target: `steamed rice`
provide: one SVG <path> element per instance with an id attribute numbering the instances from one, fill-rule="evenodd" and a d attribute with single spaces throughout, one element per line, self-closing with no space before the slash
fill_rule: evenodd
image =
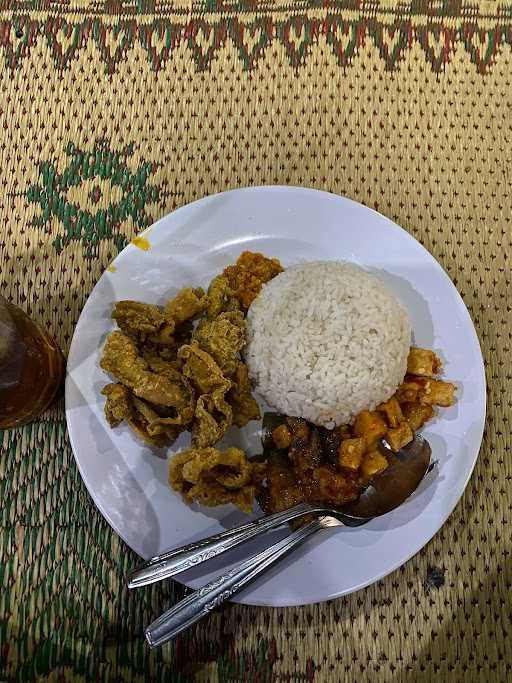
<path id="1" fill-rule="evenodd" d="M 406 311 L 380 280 L 354 265 L 340 262 L 314 262 L 289 268 L 266 284 L 249 309 L 247 317 L 248 340 L 245 359 L 256 390 L 271 407 L 287 415 L 303 417 L 316 424 L 328 427 L 350 423 L 361 410 L 371 410 L 392 396 L 405 375 L 411 339 L 411 326 Z"/>

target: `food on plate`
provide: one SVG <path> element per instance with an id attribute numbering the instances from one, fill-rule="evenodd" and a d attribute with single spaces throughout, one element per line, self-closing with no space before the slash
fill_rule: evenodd
<path id="1" fill-rule="evenodd" d="M 407 373 L 418 376 L 433 377 L 439 373 L 442 368 L 442 364 L 440 360 L 433 351 L 419 348 L 411 348 L 407 361 Z"/>
<path id="2" fill-rule="evenodd" d="M 266 466 L 261 463 L 250 462 L 244 452 L 237 448 L 229 448 L 224 451 L 209 447 L 207 448 L 192 448 L 177 454 L 170 460 L 169 475 L 169 482 L 172 488 L 181 493 L 188 502 L 198 502 L 208 506 L 233 503 L 246 512 L 251 512 L 257 489 L 265 476 Z"/>
<path id="3" fill-rule="evenodd" d="M 386 433 L 386 441 L 393 451 L 397 452 L 406 445 L 413 441 L 414 437 L 414 434 L 409 424 L 405 421 L 396 428 L 389 428 Z"/>
<path id="4" fill-rule="evenodd" d="M 250 376 L 257 392 L 278 412 L 302 417 L 318 425 L 330 428 L 336 425 L 351 423 L 361 410 L 373 410 L 392 395 L 404 378 L 411 341 L 411 328 L 407 313 L 399 302 L 377 278 L 354 265 L 340 262 L 313 262 L 290 268 L 279 274 L 266 284 L 248 310 L 247 319 L 248 342 L 244 353 Z"/>
<path id="5" fill-rule="evenodd" d="M 235 372 L 238 360 L 238 355 L 245 343 L 245 323 L 243 314 L 238 311 L 220 313 L 215 319 L 201 321 L 192 335 L 193 340 L 216 361 L 222 372 L 229 376 Z"/>
<path id="6" fill-rule="evenodd" d="M 423 405 L 420 403 L 406 401 L 400 405 L 404 417 L 413 431 L 417 431 L 429 420 L 434 416 L 434 411 L 431 405 Z"/>
<path id="7" fill-rule="evenodd" d="M 227 378 L 211 356 L 200 348 L 198 344 L 194 342 L 192 344 L 181 346 L 177 357 L 183 362 L 182 369 L 183 376 L 191 382 L 196 391 L 197 399 L 192 427 L 192 440 L 195 447 L 205 447 L 217 443 L 225 434 L 232 423 L 232 410 L 226 399 L 226 395 L 232 385 L 231 381 Z"/>
<path id="8" fill-rule="evenodd" d="M 103 350 L 100 366 L 116 380 L 115 384 L 108 385 L 103 392 L 106 397 L 105 412 L 109 423 L 113 428 L 125 420 L 142 440 L 154 446 L 170 445 L 182 431 L 191 431 L 194 448 L 211 447 L 221 439 L 232 424 L 241 427 L 261 416 L 258 405 L 252 394 L 247 369 L 240 355 L 246 341 L 246 323 L 241 301 L 247 301 L 248 291 L 256 295 L 264 282 L 282 269 L 277 259 L 268 259 L 262 255 L 244 251 L 235 265 L 228 267 L 229 280 L 224 273 L 213 280 L 206 294 L 202 288 L 182 288 L 164 307 L 133 301 L 116 302 L 112 315 L 120 329 L 110 334 Z"/>
<path id="9" fill-rule="evenodd" d="M 397 452 L 413 440 L 415 431 L 435 415 L 431 400 L 434 395 L 436 405 L 444 406 L 453 403 L 455 388 L 453 384 L 438 380 L 428 380 L 436 383 L 434 390 L 425 385 L 425 378 L 407 375 L 395 394 L 372 410 L 362 410 L 351 424 L 346 424 L 330 429 L 315 425 L 304 420 L 277 414 L 265 414 L 263 424 L 265 452 L 268 458 L 266 481 L 258 493 L 260 504 L 267 513 L 278 512 L 298 503 L 305 502 L 329 506 L 340 506 L 357 498 L 367 486 L 373 477 L 386 469 L 394 457 L 379 449 L 379 440 L 384 439 L 393 452 Z M 439 371 L 441 363 L 437 355 L 430 351 L 413 347 L 410 351 L 409 358 L 428 357 L 432 359 L 431 371 Z M 403 384 L 418 384 L 414 403 L 408 400 L 410 394 L 404 395 Z"/>
<path id="10" fill-rule="evenodd" d="M 381 414 L 377 411 L 364 410 L 356 416 L 352 430 L 355 436 L 363 438 L 366 447 L 370 448 L 376 444 L 380 438 L 386 435 L 387 427 L 386 422 Z"/>
<path id="11" fill-rule="evenodd" d="M 279 260 L 274 258 L 270 259 L 259 253 L 243 251 L 235 264 L 224 269 L 223 273 L 212 280 L 208 289 L 207 312 L 208 319 L 214 319 L 221 313 L 241 310 L 245 313 L 254 299 L 259 293 L 263 285 L 283 270 Z"/>
<path id="12" fill-rule="evenodd" d="M 125 421 L 140 439 L 151 446 L 164 447 L 172 444 L 183 431 L 190 431 L 193 450 L 186 452 L 188 457 L 194 454 L 193 463 L 204 463 L 203 474 L 193 484 L 176 484 L 180 490 L 187 490 L 187 500 L 197 499 L 205 504 L 217 504 L 230 501 L 248 510 L 254 499 L 256 483 L 261 481 L 256 475 L 265 469 L 265 464 L 248 466 L 243 452 L 229 449 L 226 455 L 218 455 L 214 479 L 207 464 L 213 462 L 212 447 L 222 439 L 231 425 L 242 427 L 261 416 L 258 404 L 253 396 L 247 368 L 241 355 L 246 339 L 245 311 L 250 300 L 259 293 L 262 285 L 283 269 L 276 259 L 268 259 L 260 254 L 244 252 L 236 263 L 228 268 L 211 282 L 206 294 L 202 288 L 185 287 L 163 306 L 127 300 L 116 302 L 112 315 L 120 329 L 109 334 L 99 365 L 116 380 L 101 391 L 106 398 L 104 411 L 109 425 L 114 428 Z M 241 471 L 252 474 L 245 484 L 239 477 L 237 488 L 229 485 L 229 480 L 222 477 L 223 467 L 234 467 L 235 459 Z M 183 453 L 172 459 L 171 469 L 185 458 Z M 190 463 L 185 470 L 189 473 L 193 471 Z M 179 481 L 173 476 L 170 481 Z"/>
<path id="13" fill-rule="evenodd" d="M 128 336 L 121 332 L 115 331 L 109 335 L 103 351 L 103 355 L 100 362 L 100 366 L 133 392 L 136 396 L 153 404 L 178 408 L 184 405 L 186 399 L 180 382 L 171 380 L 166 376 L 160 373 L 153 372 L 144 358 L 140 355 L 136 345 Z"/>
<path id="14" fill-rule="evenodd" d="M 158 414 L 148 404 L 138 398 L 124 385 L 117 383 L 105 385 L 101 393 L 106 396 L 105 413 L 107 420 L 111 427 L 115 427 L 125 420 L 141 440 L 152 446 L 162 447 L 176 438 L 180 430 L 175 426 L 160 423 Z"/>
<path id="15" fill-rule="evenodd" d="M 348 438 L 341 441 L 338 450 L 338 464 L 341 468 L 345 468 L 348 470 L 357 471 L 361 465 L 366 448 L 365 438 L 357 437 L 355 438 Z"/>
<path id="16" fill-rule="evenodd" d="M 212 280 L 208 289 L 207 317 L 211 320 L 224 312 L 240 311 L 240 303 L 234 292 L 230 286 L 228 280 L 222 274 Z"/>
<path id="17" fill-rule="evenodd" d="M 403 412 L 399 402 L 395 396 L 392 396 L 389 400 L 384 402 L 377 406 L 377 410 L 384 414 L 390 427 L 394 428 L 399 426 L 404 420 Z"/>
<path id="18" fill-rule="evenodd" d="M 261 254 L 245 251 L 240 256 L 235 264 L 224 269 L 223 275 L 227 280 L 231 289 L 234 293 L 244 311 L 246 311 L 260 292 L 263 284 L 266 283 L 283 271 L 283 269 L 278 259 L 274 258 L 270 259 Z"/>
<path id="19" fill-rule="evenodd" d="M 233 424 L 239 427 L 245 426 L 249 421 L 259 419 L 261 416 L 259 405 L 252 394 L 252 390 L 246 365 L 242 362 L 238 360 L 234 374 L 231 378 L 232 386 L 228 393 L 228 401 L 232 408 L 233 414 Z"/>
<path id="20" fill-rule="evenodd" d="M 101 391 L 106 396 L 105 415 L 111 428 L 126 422 L 143 442 L 160 447 L 172 444 L 183 431 L 191 432 L 191 448 L 171 456 L 168 483 L 188 501 L 211 505 L 233 503 L 248 513 L 256 496 L 265 512 L 278 512 L 300 502 L 339 507 L 357 498 L 375 476 L 387 468 L 397 452 L 413 440 L 415 432 L 434 416 L 434 406 L 451 406 L 455 399 L 455 385 L 438 379 L 443 363 L 432 350 L 411 346 L 411 327 L 405 309 L 378 279 L 355 265 L 337 262 L 313 262 L 284 270 L 278 260 L 244 251 L 237 261 L 212 280 L 207 291 L 187 286 L 162 307 L 133 301 L 118 301 L 112 315 L 120 328 L 108 336 L 99 365 L 116 380 Z M 279 412 L 264 414 L 264 453 L 251 461 L 242 450 L 233 447 L 223 451 L 214 448 L 232 425 L 240 427 L 260 418 L 260 410 L 252 389 Z M 391 450 L 380 449 L 384 439 Z"/>
<path id="21" fill-rule="evenodd" d="M 200 288 L 182 288 L 177 295 L 166 304 L 165 309 L 166 317 L 171 318 L 177 327 L 187 321 L 196 319 L 207 308 L 207 298 L 204 291 Z"/>
<path id="22" fill-rule="evenodd" d="M 124 300 L 116 303 L 112 316 L 121 330 L 126 334 L 136 339 L 143 341 L 150 337 L 157 338 L 162 330 L 166 328 L 171 335 L 174 330 L 174 321 L 167 319 L 158 306 L 134 301 Z"/>

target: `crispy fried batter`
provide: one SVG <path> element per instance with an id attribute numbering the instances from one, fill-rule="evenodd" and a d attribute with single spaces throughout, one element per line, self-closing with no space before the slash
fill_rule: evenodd
<path id="1" fill-rule="evenodd" d="M 159 417 L 158 423 L 169 425 L 179 425 L 186 426 L 190 425 L 193 419 L 196 405 L 195 394 L 194 390 L 188 379 L 183 376 L 181 372 L 181 365 L 173 361 L 166 361 L 158 355 L 150 353 L 145 353 L 144 357 L 152 371 L 167 378 L 171 381 L 179 384 L 185 398 L 185 404 L 181 407 L 176 409 L 174 416 Z"/>
<path id="2" fill-rule="evenodd" d="M 159 417 L 148 404 L 134 396 L 127 387 L 119 383 L 106 385 L 101 393 L 107 397 L 104 410 L 107 419 L 111 427 L 117 427 L 122 421 L 126 421 L 133 430 L 143 441 L 152 446 L 161 447 L 171 445 L 177 437 L 181 430 L 178 428 L 151 424 L 152 419 Z"/>
<path id="3" fill-rule="evenodd" d="M 171 487 L 182 494 L 187 488 L 189 488 L 183 476 L 183 468 L 185 464 L 194 459 L 195 455 L 194 449 L 191 449 L 183 451 L 177 453 L 172 456 L 169 462 L 168 481 Z"/>
<path id="4" fill-rule="evenodd" d="M 225 377 L 218 365 L 210 355 L 198 347 L 197 341 L 191 344 L 182 346 L 178 355 L 184 361 L 183 370 L 183 376 L 189 379 L 199 395 L 197 400 L 192 428 L 192 438 L 194 446 L 199 447 L 211 446 L 223 437 L 233 421 L 233 415 L 231 407 L 226 401 L 226 395 L 232 385 L 231 381 Z"/>
<path id="5" fill-rule="evenodd" d="M 182 363 L 177 358 L 178 347 L 171 352 L 167 353 L 168 347 L 164 347 L 160 348 L 149 344 L 144 344 L 139 347 L 141 351 L 141 355 L 148 364 L 152 371 L 166 376 L 173 381 L 181 377 L 181 373 Z"/>
<path id="6" fill-rule="evenodd" d="M 194 390 L 188 381 L 177 368 L 174 362 L 167 361 L 157 356 L 146 353 L 144 357 L 152 371 L 162 376 L 167 378 L 178 385 L 185 399 L 184 405 L 180 407 L 175 407 L 168 410 L 163 410 L 158 406 L 157 414 L 152 423 L 155 424 L 171 426 L 171 425 L 180 426 L 183 430 L 189 428 L 192 422 L 194 416 L 196 403 Z"/>
<path id="7" fill-rule="evenodd" d="M 267 282 L 284 270 L 283 269 L 278 259 L 274 258 L 270 259 L 259 253 L 255 253 L 248 251 L 244 251 L 239 257 L 235 265 L 229 266 L 223 271 L 223 275 L 226 277 L 230 287 L 234 292 L 240 302 L 242 309 L 246 311 L 259 293 L 263 284 Z"/>
<path id="8" fill-rule="evenodd" d="M 148 335 L 147 340 L 156 346 L 160 346 L 164 347 L 171 346 L 175 345 L 175 334 L 174 336 L 175 328 L 174 321 L 168 321 L 164 325 L 158 332 Z"/>
<path id="9" fill-rule="evenodd" d="M 245 325 L 243 315 L 240 311 L 234 312 L 222 312 L 217 318 L 200 322 L 193 335 L 193 339 L 197 342 L 202 349 L 211 355 L 226 376 L 230 376 L 235 372 L 238 362 L 237 355 L 245 343 Z"/>
<path id="10" fill-rule="evenodd" d="M 166 321 L 166 318 L 158 306 L 151 304 L 128 300 L 116 302 L 111 318 L 115 319 L 120 329 L 127 333 L 138 335 L 138 333 L 149 334 L 157 332 Z"/>
<path id="11" fill-rule="evenodd" d="M 149 350 L 145 350 L 142 355 L 151 370 L 152 371 L 167 378 L 173 382 L 182 382 L 182 377 L 180 367 L 175 362 L 164 359 L 157 353 Z"/>
<path id="12" fill-rule="evenodd" d="M 138 342 L 137 345 L 140 355 L 145 359 L 152 357 L 158 357 L 165 361 L 169 362 L 174 366 L 176 370 L 181 371 L 181 364 L 177 359 L 177 354 L 179 347 L 175 334 L 173 335 L 173 339 L 165 344 L 158 344 L 154 343 L 148 339 L 143 342 Z"/>
<path id="13" fill-rule="evenodd" d="M 133 396 L 132 400 L 139 417 L 143 417 L 143 424 L 145 432 L 152 438 L 166 436 L 166 445 L 170 445 L 176 439 L 183 429 L 181 425 L 168 422 L 169 418 L 163 418 L 155 411 L 153 407 L 143 400 Z"/>
<path id="14" fill-rule="evenodd" d="M 244 427 L 249 421 L 260 419 L 261 415 L 259 406 L 252 394 L 247 367 L 243 362 L 237 361 L 236 369 L 232 379 L 233 384 L 228 394 L 227 399 L 233 410 L 233 423 L 239 427 Z"/>
<path id="15" fill-rule="evenodd" d="M 203 289 L 199 288 L 182 288 L 174 298 L 167 302 L 165 309 L 165 315 L 173 321 L 177 327 L 181 325 L 186 321 L 192 320 L 198 317 L 206 309 L 207 303 L 207 298 Z"/>
<path id="16" fill-rule="evenodd" d="M 199 394 L 203 394 L 210 393 L 220 387 L 228 386 L 226 390 L 230 388 L 231 382 L 226 378 L 213 358 L 206 352 L 202 350 L 196 342 L 192 343 L 181 347 L 178 353 L 178 358 L 184 362 L 182 370 L 183 375 L 191 381 Z"/>
<path id="17" fill-rule="evenodd" d="M 108 385 L 103 392 L 106 397 L 105 412 L 110 425 L 116 426 L 125 420 L 140 438 L 153 445 L 161 446 L 173 441 L 183 429 L 191 430 L 194 449 L 207 449 L 220 440 L 233 423 L 241 427 L 260 416 L 259 406 L 252 395 L 247 369 L 239 356 L 246 339 L 244 313 L 264 283 L 283 270 L 276 259 L 267 259 L 263 255 L 244 252 L 233 266 L 211 281 L 207 296 L 202 289 L 184 288 L 163 307 L 131 301 L 118 302 L 113 313 L 121 331 L 112 333 L 107 340 L 100 364 L 102 368 L 113 375 L 120 383 Z M 254 468 L 263 471 L 264 465 L 248 465 L 242 452 L 231 449 L 218 462 L 213 478 L 205 466 L 194 480 L 192 463 L 184 467 L 189 455 L 185 454 L 175 461 L 187 475 L 184 490 L 190 498 L 209 505 L 232 502 L 249 511 L 262 477 L 256 477 Z M 295 445 L 299 444 L 299 435 L 293 432 Z M 201 318 L 194 332 L 194 320 Z"/>
<path id="18" fill-rule="evenodd" d="M 240 309 L 240 304 L 226 277 L 220 275 L 212 280 L 208 289 L 207 302 L 207 315 L 208 319 L 213 320 L 223 312 L 236 311 Z"/>
<path id="19" fill-rule="evenodd" d="M 199 397 L 197 400 L 192 428 L 192 442 L 194 446 L 199 448 L 213 445 L 223 438 L 232 423 L 232 410 L 228 403 L 224 400 L 225 390 L 219 388 L 210 394 L 205 394 Z"/>
<path id="20" fill-rule="evenodd" d="M 116 303 L 112 313 L 112 317 L 117 323 L 120 329 L 126 334 L 138 340 L 144 340 L 150 337 L 157 343 L 161 343 L 165 339 L 172 339 L 172 334 L 174 330 L 174 322 L 168 319 L 158 306 L 129 300 L 124 300 Z"/>
<path id="21" fill-rule="evenodd" d="M 229 448 L 223 452 L 213 448 L 193 448 L 175 455 L 171 460 L 169 466 L 169 483 L 173 489 L 180 492 L 188 502 L 196 501 L 209 506 L 232 502 L 245 512 L 251 512 L 256 489 L 265 475 L 266 465 L 262 463 L 253 463 L 249 462 L 244 452 L 236 448 Z"/>
<path id="22" fill-rule="evenodd" d="M 155 373 L 150 370 L 147 362 L 139 355 L 137 347 L 130 338 L 121 332 L 115 331 L 108 336 L 100 363 L 102 368 L 111 374 L 123 384 L 133 391 L 135 395 L 152 403 L 179 408 L 185 405 L 186 399 L 179 383 L 173 382 L 166 377 Z"/>
<path id="23" fill-rule="evenodd" d="M 197 484 L 192 486 L 187 493 L 187 498 L 190 502 L 194 501 L 206 506 L 214 506 L 231 503 L 235 505 L 242 511 L 248 513 L 252 512 L 254 500 L 256 495 L 257 487 L 252 485 L 245 486 L 237 490 L 228 490 L 216 482 L 208 482 L 202 481 Z"/>
<path id="24" fill-rule="evenodd" d="M 123 384 L 117 383 L 112 383 L 105 386 L 101 391 L 102 395 L 107 397 L 104 409 L 105 415 L 109 424 L 112 428 L 116 427 L 132 415 L 132 408 L 130 404 L 130 391 Z"/>
<path id="25" fill-rule="evenodd" d="M 198 483 L 202 475 L 207 474 L 228 489 L 237 489 L 251 482 L 252 467 L 243 451 L 236 448 L 230 448 L 223 452 L 213 448 L 205 448 L 203 449 L 195 449 L 195 457 L 184 464 L 182 471 L 183 478 L 192 483 Z"/>

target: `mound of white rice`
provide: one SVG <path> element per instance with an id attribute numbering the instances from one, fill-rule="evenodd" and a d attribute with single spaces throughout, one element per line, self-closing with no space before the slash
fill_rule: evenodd
<path id="1" fill-rule="evenodd" d="M 361 410 L 370 410 L 391 397 L 404 377 L 411 338 L 411 329 L 407 313 L 397 300 L 376 277 L 351 264 L 340 262 L 313 262 L 287 269 L 265 285 L 249 309 L 247 317 L 248 337 L 245 359 L 256 390 L 271 407 L 287 415 L 303 417 L 316 424 L 328 427 L 350 423 Z"/>

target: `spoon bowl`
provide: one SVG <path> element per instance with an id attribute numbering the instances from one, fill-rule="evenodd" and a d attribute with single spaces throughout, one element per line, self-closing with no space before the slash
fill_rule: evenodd
<path id="1" fill-rule="evenodd" d="M 390 512 L 399 506 L 414 493 L 429 470 L 431 465 L 431 447 L 423 437 L 417 436 L 397 453 L 393 453 L 385 441 L 380 442 L 379 447 L 384 451 L 390 464 L 385 470 L 373 478 L 357 500 L 344 506 L 340 510 L 344 515 L 360 520 L 368 520 Z"/>

